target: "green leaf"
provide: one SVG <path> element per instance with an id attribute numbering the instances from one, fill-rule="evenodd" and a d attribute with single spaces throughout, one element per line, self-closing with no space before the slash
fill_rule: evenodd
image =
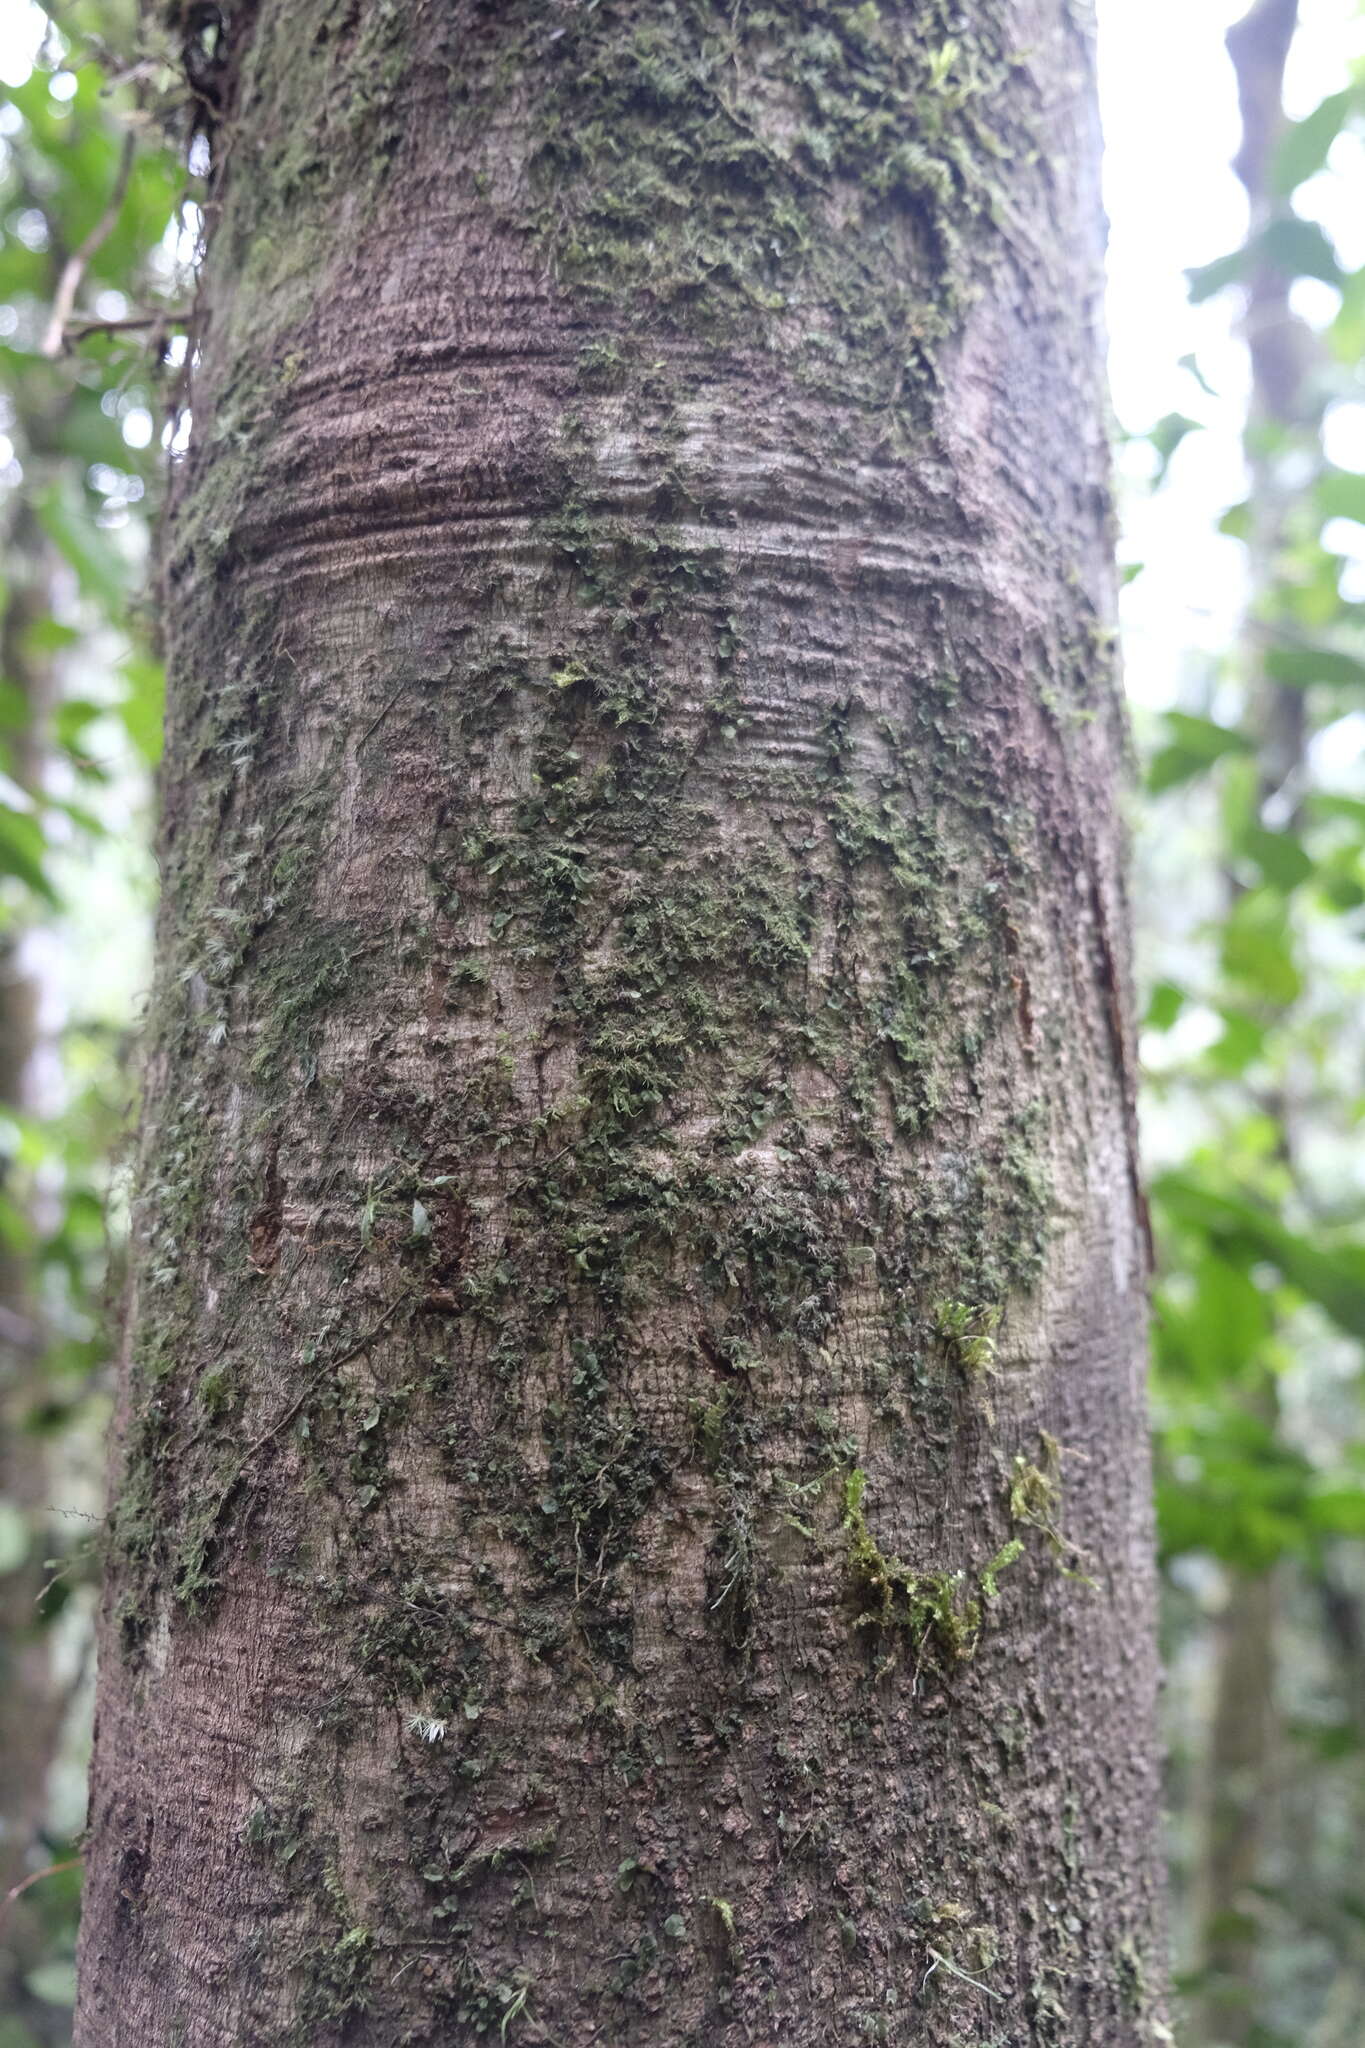
<path id="1" fill-rule="evenodd" d="M 1201 1411 L 1198 1427 L 1174 1423 L 1168 1434 L 1174 1472 L 1164 1458 L 1157 1489 L 1158 1519 L 1164 1553 L 1207 1552 L 1244 1570 L 1265 1571 L 1279 1556 L 1310 1549 L 1315 1533 L 1308 1522 L 1307 1503 L 1313 1476 L 1304 1458 L 1284 1444 L 1264 1421 L 1230 1401 Z"/>
<path id="2" fill-rule="evenodd" d="M 1358 910 L 1365 901 L 1365 880 L 1360 875 L 1338 871 L 1331 871 L 1319 877 L 1319 888 L 1322 897 L 1335 913 L 1346 915 Z"/>
<path id="3" fill-rule="evenodd" d="M 47 656 L 78 644 L 81 637 L 79 629 L 57 621 L 48 614 L 32 621 L 24 630 L 22 644 L 27 655 Z"/>
<path id="4" fill-rule="evenodd" d="M 1283 898 L 1260 890 L 1242 896 L 1224 923 L 1220 953 L 1223 971 L 1257 996 L 1277 1007 L 1293 1003 L 1302 992 L 1302 976 L 1294 958 L 1292 934 L 1285 919 Z"/>
<path id="5" fill-rule="evenodd" d="M 1365 350 L 1365 268 L 1354 272 L 1342 281 L 1342 305 L 1326 333 L 1326 338 L 1337 360 L 1348 365 L 1354 375 Z"/>
<path id="6" fill-rule="evenodd" d="M 1220 1007 L 1219 1013 L 1224 1021 L 1224 1029 L 1220 1037 L 1208 1050 L 1205 1056 L 1207 1063 L 1221 1073 L 1239 1075 L 1264 1054 L 1268 1035 L 1265 1026 L 1236 1008 Z"/>
<path id="7" fill-rule="evenodd" d="M 1147 786 L 1153 795 L 1178 786 L 1209 770 L 1216 762 L 1230 754 L 1248 754 L 1252 745 L 1243 733 L 1210 720 L 1180 712 L 1167 712 L 1162 719 L 1169 742 L 1154 754 L 1148 769 Z"/>
<path id="8" fill-rule="evenodd" d="M 1162 1032 L 1168 1031 L 1176 1021 L 1185 1005 L 1185 991 L 1172 981 L 1164 980 L 1153 986 L 1143 1022 L 1145 1027 Z"/>
<path id="9" fill-rule="evenodd" d="M 1204 423 L 1179 412 L 1170 412 L 1157 421 L 1146 437 L 1158 455 L 1158 466 L 1153 478 L 1153 487 L 1159 486 L 1164 480 L 1175 452 L 1190 433 L 1204 430 Z"/>
<path id="10" fill-rule="evenodd" d="M 1270 221 L 1255 240 L 1256 253 L 1285 277 L 1311 277 L 1334 286 L 1341 284 L 1342 272 L 1334 245 L 1319 223 L 1291 214 Z"/>
<path id="11" fill-rule="evenodd" d="M 81 492 L 68 472 L 57 482 L 34 496 L 34 509 L 46 533 L 74 571 L 82 594 L 96 604 L 113 621 L 121 620 L 126 604 L 129 581 L 127 565 L 116 543 L 96 525 L 86 510 Z"/>
<path id="12" fill-rule="evenodd" d="M 1315 491 L 1321 519 L 1342 518 L 1365 524 L 1365 474 L 1336 468 L 1328 468 L 1318 480 Z"/>
<path id="13" fill-rule="evenodd" d="M 1169 1289 L 1161 1295 L 1158 1316 L 1158 1353 L 1163 1371 L 1202 1387 L 1219 1387 L 1258 1367 L 1270 1326 L 1270 1304 L 1263 1290 L 1257 1286 L 1244 1267 L 1218 1250 L 1205 1251 L 1194 1266 L 1195 1290 L 1192 1300 L 1182 1304 L 1171 1298 Z"/>
<path id="14" fill-rule="evenodd" d="M 44 871 L 43 862 L 46 849 L 42 829 L 32 813 L 22 813 L 0 803 L 0 874 L 8 874 L 19 880 L 52 908 L 60 908 L 60 899 Z"/>
<path id="15" fill-rule="evenodd" d="M 1238 838 L 1238 848 L 1256 863 L 1266 881 L 1281 892 L 1288 893 L 1309 879 L 1314 872 L 1314 863 L 1297 836 L 1287 831 L 1273 831 L 1253 824 L 1244 828 Z"/>
<path id="16" fill-rule="evenodd" d="M 74 1962 L 55 1960 L 40 1965 L 28 1972 L 24 1980 L 25 1986 L 34 1997 L 47 2004 L 62 2007 L 74 2006 L 76 1991 L 76 1974 Z"/>
<path id="17" fill-rule="evenodd" d="M 127 693 L 116 708 L 133 745 L 146 764 L 154 767 L 160 760 L 163 741 L 165 685 L 164 670 L 161 664 L 141 655 L 131 655 L 120 664 L 119 673 L 127 686 Z"/>
<path id="18" fill-rule="evenodd" d="M 84 736 L 90 726 L 104 715 L 104 707 L 88 699 L 68 697 L 58 705 L 52 721 L 57 742 L 64 750 L 79 753 L 84 751 Z"/>
<path id="19" fill-rule="evenodd" d="M 1248 282 L 1262 263 L 1288 278 L 1311 277 L 1339 287 L 1344 277 L 1333 243 L 1318 223 L 1287 212 L 1272 220 L 1245 245 L 1208 264 L 1187 270 L 1189 302 L 1198 305 L 1230 286 Z"/>
<path id="20" fill-rule="evenodd" d="M 1200 366 L 1194 353 L 1190 353 L 1179 358 L 1178 367 L 1188 372 L 1208 397 L 1217 399 L 1218 393 L 1209 383 Z"/>
<path id="21" fill-rule="evenodd" d="M 1288 125 L 1282 135 L 1274 157 L 1271 179 L 1274 192 L 1286 198 L 1300 184 L 1323 168 L 1332 145 L 1343 126 L 1351 107 L 1352 94 L 1347 89 L 1328 96 L 1304 118 Z"/>
<path id="22" fill-rule="evenodd" d="M 1365 1488 L 1338 1486 L 1327 1488 L 1311 1497 L 1308 1503 L 1308 1512 L 1314 1527 L 1322 1533 L 1357 1538 L 1365 1537 Z"/>
<path id="23" fill-rule="evenodd" d="M 1365 687 L 1365 661 L 1344 650 L 1309 642 L 1271 647 L 1266 654 L 1266 671 L 1273 680 L 1301 687 L 1323 684 L 1357 688 Z"/>
<path id="24" fill-rule="evenodd" d="M 1238 1196 L 1212 1191 L 1188 1173 L 1170 1172 L 1158 1176 L 1152 1187 L 1153 1201 L 1177 1224 L 1200 1231 L 1221 1248 L 1239 1246 L 1270 1261 L 1306 1298 L 1316 1303 L 1348 1334 L 1365 1339 L 1365 1243 L 1347 1242 L 1325 1247 L 1285 1226 L 1273 1211 Z"/>
<path id="25" fill-rule="evenodd" d="M 1242 282 L 1250 267 L 1250 251 L 1243 247 L 1205 265 L 1187 269 L 1188 297 L 1191 305 L 1198 305 L 1229 286 Z"/>
<path id="26" fill-rule="evenodd" d="M 1310 812 L 1322 817 L 1333 817 L 1348 820 L 1365 830 L 1365 800 L 1349 797 L 1333 792 L 1312 792 L 1307 799 Z"/>

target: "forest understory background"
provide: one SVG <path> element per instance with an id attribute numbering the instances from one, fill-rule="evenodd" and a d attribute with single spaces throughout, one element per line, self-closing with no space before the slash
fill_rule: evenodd
<path id="1" fill-rule="evenodd" d="M 1238 127 L 1238 100 L 1267 51 L 1233 35 L 1237 0 L 1193 10 L 1109 0 L 1100 9 L 1116 230 L 1112 315 L 1127 658 L 1142 786 L 1132 805 L 1144 1025 L 1144 1131 L 1158 1249 L 1153 1390 L 1163 1574 L 1173 1927 L 1187 2048 L 1355 2048 L 1365 2034 L 1365 1379 L 1365 1026 L 1365 230 L 1365 10 L 1344 0 L 1304 0 L 1284 79 L 1284 115 Z M 0 2048 L 69 2041 L 110 1332 L 127 1210 L 123 1171 L 154 882 L 146 844 L 162 690 L 146 593 L 149 536 L 167 462 L 182 443 L 204 166 L 171 33 L 125 0 L 82 0 L 53 11 L 2 0 L 0 30 L 0 1391 Z M 1189 215 L 1210 245 L 1186 266 L 1171 224 L 1189 178 Z"/>

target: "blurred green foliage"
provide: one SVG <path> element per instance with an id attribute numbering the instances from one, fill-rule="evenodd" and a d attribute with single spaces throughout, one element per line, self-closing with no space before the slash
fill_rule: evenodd
<path id="1" fill-rule="evenodd" d="M 186 341 L 176 321 L 197 230 L 182 150 L 175 145 L 177 72 L 131 4 L 101 0 L 60 9 L 60 27 L 33 7 L 4 7 L 0 43 L 11 84 L 0 95 L 0 956 L 0 1915 L 0 2048 L 41 2048 L 70 2040 L 81 1805 L 109 1336 L 106 1298 L 117 1291 L 123 1213 L 116 1175 L 132 1090 L 128 1052 L 150 892 L 145 827 L 150 771 L 159 750 L 162 688 L 145 602 L 148 544 Z"/>
<path id="2" fill-rule="evenodd" d="M 1344 273 L 1317 223 L 1310 241 L 1291 233 L 1257 240 L 1289 278 L 1329 276 L 1340 292 L 1339 311 L 1315 333 L 1309 414 L 1301 424 L 1256 423 L 1256 455 L 1285 474 L 1289 516 L 1268 584 L 1256 592 L 1249 661 L 1245 647 L 1194 680 L 1198 701 L 1164 713 L 1148 755 L 1149 835 L 1177 832 L 1227 887 L 1178 974 L 1162 968 L 1159 927 L 1143 1025 L 1149 1040 L 1170 1040 L 1147 1080 L 1154 1097 L 1181 1101 L 1197 1143 L 1151 1187 L 1164 1252 L 1157 1301 L 1157 1384 L 1163 1428 L 1162 1525 L 1167 1555 L 1204 1548 L 1234 1563 L 1259 1566 L 1290 1550 L 1313 1560 L 1333 1536 L 1365 1532 L 1365 1415 L 1347 1403 L 1326 1464 L 1244 1428 L 1240 1392 L 1263 1367 L 1281 1368 L 1286 1329 L 1307 1308 L 1351 1340 L 1365 1340 L 1365 1163 L 1338 1144 L 1314 1148 L 1316 1137 L 1344 1141 L 1365 1113 L 1358 1004 L 1365 982 L 1365 801 L 1360 742 L 1365 734 L 1365 532 L 1345 546 L 1329 524 L 1347 518 L 1365 527 L 1365 476 L 1328 462 L 1321 429 L 1333 406 L 1365 402 L 1365 270 Z M 1261 748 L 1254 670 L 1302 694 L 1304 730 L 1289 786 L 1267 792 L 1256 765 Z M 1365 82 L 1294 125 L 1281 162 L 1285 208 L 1346 122 L 1365 128 Z M 1239 281 L 1249 259 L 1245 249 L 1196 275 L 1196 289 Z M 1227 532 L 1245 531 L 1252 508 L 1240 503 L 1224 519 Z M 1165 454 L 1165 421 L 1153 437 Z"/>
<path id="3" fill-rule="evenodd" d="M 1177 703 L 1155 720 L 1147 753 L 1147 802 L 1139 830 L 1147 973 L 1143 1052 L 1159 1267 L 1154 1323 L 1157 1507 L 1167 1598 L 1176 1938 L 1190 2048 L 1347 2048 L 1365 2038 L 1365 1904 L 1355 1840 L 1365 1820 L 1365 1163 L 1360 1144 L 1365 1050 L 1365 476 L 1328 459 L 1365 397 L 1365 271 L 1348 269 L 1319 219 L 1325 184 L 1360 176 L 1365 76 L 1280 130 L 1245 245 L 1189 276 L 1195 303 L 1219 294 L 1262 349 L 1243 439 L 1247 495 L 1224 514 L 1221 532 L 1246 545 L 1246 629 L 1217 662 L 1189 664 Z M 1160 488 L 1215 396 L 1189 360 L 1198 391 L 1151 433 Z"/>

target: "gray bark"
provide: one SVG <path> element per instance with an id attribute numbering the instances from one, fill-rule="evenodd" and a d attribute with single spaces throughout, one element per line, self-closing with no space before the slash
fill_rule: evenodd
<path id="1" fill-rule="evenodd" d="M 112 1516 L 78 2040 L 378 2042 L 1136 2044 L 1161 2032 L 1148 1487 L 1141 1391 L 1146 1260 L 1134 1152 L 1106 448 L 1099 369 L 1100 230 L 1088 33 L 1064 0 L 882 6 L 261 4 L 199 76 L 220 114 L 192 447 L 175 489 L 164 560 L 172 693 L 161 836 L 164 894 Z"/>

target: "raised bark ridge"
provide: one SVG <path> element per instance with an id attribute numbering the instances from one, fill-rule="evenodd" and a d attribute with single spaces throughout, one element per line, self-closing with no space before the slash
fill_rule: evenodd
<path id="1" fill-rule="evenodd" d="M 232 21 L 195 435 L 166 542 L 172 693 L 162 833 L 163 907 L 110 1583 L 80 2038 L 362 2041 L 1132 2043 L 1156 2039 L 1147 1499 L 1139 1403 L 1142 1307 L 1113 784 L 1123 736 L 1111 678 L 1105 464 L 1092 323 L 1098 287 L 1085 38 L 1062 5 L 357 7 L 265 0 Z"/>

